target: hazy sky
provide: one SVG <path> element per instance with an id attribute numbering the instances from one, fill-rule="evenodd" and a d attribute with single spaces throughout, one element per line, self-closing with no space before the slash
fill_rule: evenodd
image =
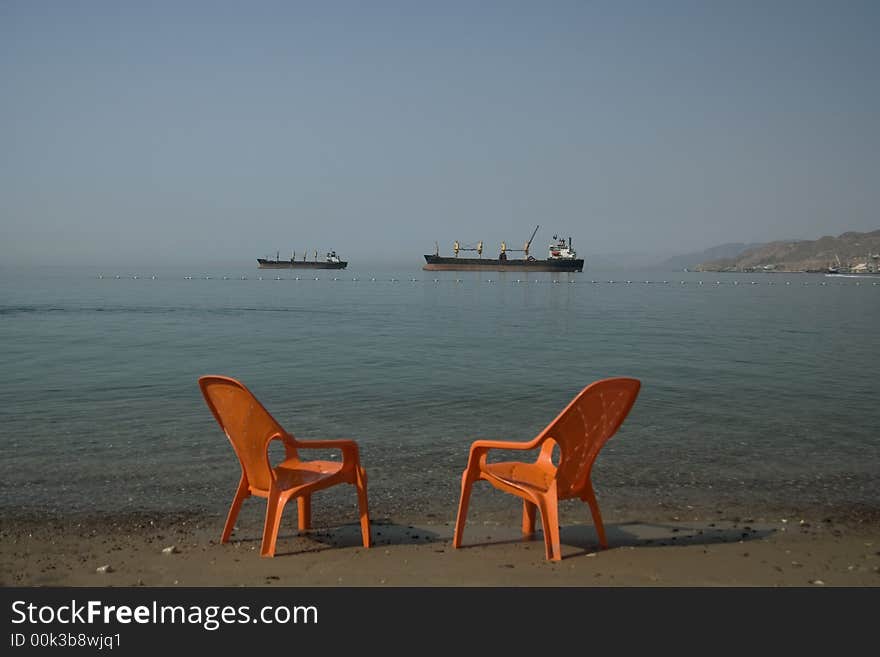
<path id="1" fill-rule="evenodd" d="M 632 252 L 683 253 L 727 242 L 801 238 L 880 228 L 880 2 L 809 1 L 414 2 L 163 2 L 0 0 L 0 262 L 21 265 L 49 258 L 65 263 L 171 263 L 187 261 L 249 263 L 267 253 L 335 248 L 346 259 L 422 263 L 421 254 L 483 239 L 490 254 L 502 239 L 518 247 L 540 223 L 535 243 L 541 256 L 554 232 L 572 236 L 580 255 Z"/>

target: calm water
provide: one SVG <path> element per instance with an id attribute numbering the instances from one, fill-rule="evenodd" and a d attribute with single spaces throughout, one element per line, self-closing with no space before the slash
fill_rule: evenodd
<path id="1" fill-rule="evenodd" d="M 236 458 L 201 397 L 195 380 L 204 373 L 226 374 L 241 379 L 289 430 L 302 438 L 357 438 L 369 476 L 373 516 L 453 518 L 469 443 L 478 438 L 531 439 L 585 384 L 602 377 L 625 374 L 643 380 L 642 392 L 627 422 L 600 456 L 593 475 L 605 510 L 683 504 L 748 509 L 880 505 L 880 330 L 880 281 L 830 278 L 813 275 L 720 275 L 688 273 L 538 274 L 518 283 L 516 274 L 423 271 L 405 270 L 286 271 L 165 269 L 146 272 L 71 270 L 3 271 L 0 283 L 0 425 L 0 506 L 7 515 L 15 510 L 88 511 L 192 509 L 224 514 L 239 476 Z M 479 504 L 511 506 L 503 495 Z"/>

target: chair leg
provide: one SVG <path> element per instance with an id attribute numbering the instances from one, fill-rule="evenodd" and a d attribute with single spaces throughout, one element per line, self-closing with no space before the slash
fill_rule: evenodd
<path id="1" fill-rule="evenodd" d="M 221 537 L 221 543 L 227 543 L 234 528 L 235 522 L 239 513 L 243 500 L 250 496 L 246 478 L 242 476 L 239 483 L 235 496 L 227 516 L 226 522 Z"/>
<path id="2" fill-rule="evenodd" d="M 535 504 L 529 501 L 524 499 L 523 504 L 522 531 L 524 537 L 529 537 L 533 535 L 535 531 L 535 520 L 537 508 Z"/>
<path id="3" fill-rule="evenodd" d="M 471 475 L 470 470 L 465 470 L 462 476 L 461 492 L 460 503 L 457 516 L 453 539 L 453 547 L 457 548 L 461 546 L 468 508 L 469 499 L 471 492 L 472 486 L 476 478 L 475 476 Z"/>
<path id="4" fill-rule="evenodd" d="M 276 489 L 272 488 L 269 493 L 267 504 L 266 516 L 261 547 L 261 556 L 266 557 L 273 557 L 275 552 L 277 537 L 284 506 L 288 499 L 280 493 Z"/>
<path id="5" fill-rule="evenodd" d="M 558 506 L 555 482 L 550 488 L 546 494 L 541 497 L 540 502 L 540 508 L 545 539 L 545 555 L 548 560 L 558 561 L 561 560 L 561 554 L 560 535 L 558 515 Z"/>
<path id="6" fill-rule="evenodd" d="M 608 545 L 598 504 L 590 481 L 588 481 L 582 498 L 587 502 L 590 508 L 592 516 L 601 548 L 607 549 Z"/>
<path id="7" fill-rule="evenodd" d="M 311 495 L 304 495 L 297 498 L 298 512 L 298 529 L 301 531 L 305 531 L 311 529 Z"/>
<path id="8" fill-rule="evenodd" d="M 357 471 L 356 487 L 357 491 L 363 547 L 367 548 L 371 547 L 371 539 L 367 492 L 367 478 L 366 471 L 362 468 L 358 466 Z"/>

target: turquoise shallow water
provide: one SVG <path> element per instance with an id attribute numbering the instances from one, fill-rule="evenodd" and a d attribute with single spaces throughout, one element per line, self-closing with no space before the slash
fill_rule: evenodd
<path id="1" fill-rule="evenodd" d="M 588 382 L 615 374 L 642 379 L 643 391 L 623 428 L 600 455 L 593 476 L 605 509 L 684 504 L 737 508 L 880 507 L 880 381 L 880 282 L 809 275 L 728 275 L 664 272 L 538 274 L 524 281 L 515 274 L 422 271 L 413 269 L 282 272 L 237 269 L 130 271 L 68 269 L 3 271 L 0 287 L 0 431 L 0 505 L 5 513 L 32 511 L 204 510 L 225 513 L 237 480 L 239 466 L 201 397 L 195 380 L 204 373 L 226 374 L 243 380 L 290 431 L 303 438 L 357 438 L 369 475 L 373 515 L 452 517 L 469 443 L 478 438 L 530 439 Z M 482 506 L 508 506 L 503 497 L 488 496 Z"/>

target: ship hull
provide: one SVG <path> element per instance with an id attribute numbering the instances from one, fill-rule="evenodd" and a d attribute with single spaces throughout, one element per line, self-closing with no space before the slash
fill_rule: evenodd
<path id="1" fill-rule="evenodd" d="M 257 259 L 259 269 L 345 269 L 347 265 L 347 261 L 333 262 L 309 261 L 297 261 L 287 260 L 281 261 L 277 260 Z"/>
<path id="2" fill-rule="evenodd" d="M 434 271 L 503 271 L 556 272 L 583 272 L 584 259 L 549 259 L 541 260 L 511 259 L 505 260 L 495 259 L 444 257 L 432 255 L 425 255 L 426 264 L 423 266 L 423 270 Z"/>

